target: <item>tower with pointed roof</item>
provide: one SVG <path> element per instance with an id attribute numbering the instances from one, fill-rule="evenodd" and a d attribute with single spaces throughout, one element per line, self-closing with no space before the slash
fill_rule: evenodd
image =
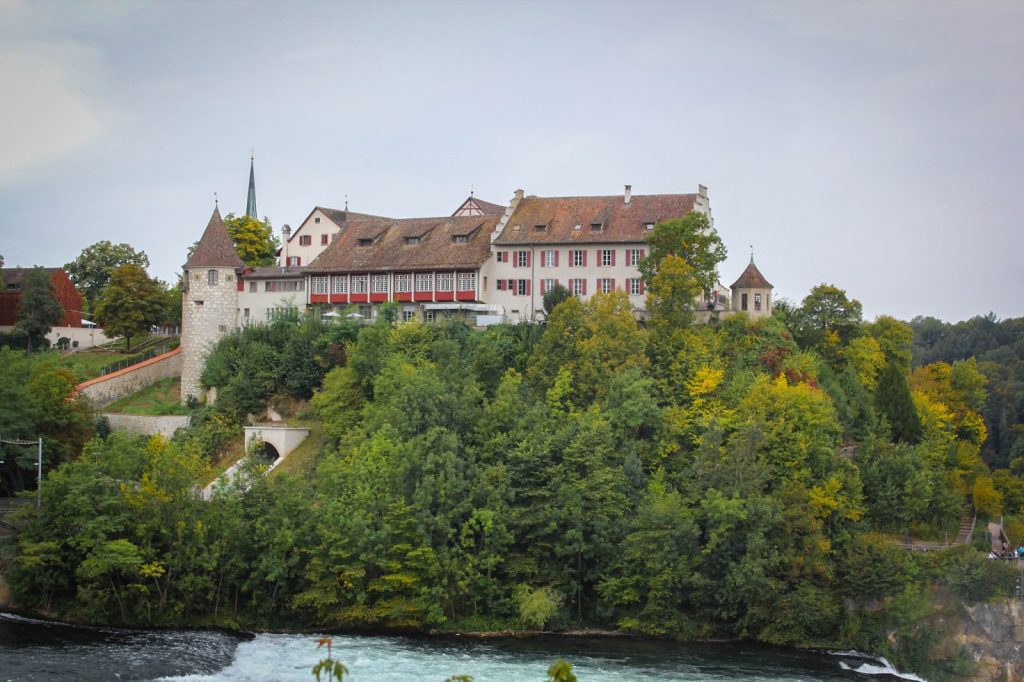
<path id="1" fill-rule="evenodd" d="M 254 155 L 251 155 L 250 174 L 249 179 L 246 209 L 245 215 L 258 220 L 256 205 L 254 170 Z"/>
<path id="2" fill-rule="evenodd" d="M 772 309 L 772 293 L 773 287 L 762 274 L 754 263 L 753 253 L 751 256 L 750 263 L 732 286 L 732 310 L 738 312 L 746 312 L 750 318 L 755 319 L 770 316 Z"/>
<path id="3" fill-rule="evenodd" d="M 190 396 L 198 398 L 202 395 L 200 378 L 206 359 L 216 341 L 236 328 L 238 276 L 244 265 L 237 253 L 221 217 L 219 209 L 215 208 L 205 231 L 183 268 L 184 274 L 182 312 L 182 373 L 181 396 L 184 403 Z"/>

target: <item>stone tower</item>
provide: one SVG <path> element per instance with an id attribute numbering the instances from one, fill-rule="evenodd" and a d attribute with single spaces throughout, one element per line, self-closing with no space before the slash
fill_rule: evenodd
<path id="1" fill-rule="evenodd" d="M 732 286 L 732 310 L 745 312 L 753 319 L 770 316 L 772 308 L 772 292 L 773 286 L 765 278 L 755 265 L 752 254 L 750 263 Z"/>
<path id="2" fill-rule="evenodd" d="M 217 208 L 215 208 L 208 225 L 187 263 L 183 266 L 184 276 L 182 312 L 182 362 L 181 397 L 184 403 L 190 395 L 199 399 L 202 395 L 200 379 L 206 358 L 216 341 L 235 329 L 237 312 L 237 278 L 244 264 L 237 254 Z"/>

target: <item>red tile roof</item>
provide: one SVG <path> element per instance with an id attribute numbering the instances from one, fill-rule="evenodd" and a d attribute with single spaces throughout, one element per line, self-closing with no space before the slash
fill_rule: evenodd
<path id="1" fill-rule="evenodd" d="M 485 215 L 502 215 L 505 210 L 506 206 L 484 201 L 471 195 L 451 214 L 455 216 L 468 207 L 473 207 L 477 209 Z"/>
<path id="2" fill-rule="evenodd" d="M 666 194 L 662 195 L 633 195 L 629 203 L 625 203 L 623 195 L 587 197 L 545 197 L 527 196 L 521 200 L 495 243 L 506 244 L 597 242 L 642 242 L 647 234 L 645 224 L 681 217 L 694 210 L 697 194 Z M 601 225 L 599 230 L 592 229 L 592 225 Z"/>
<path id="3" fill-rule="evenodd" d="M 751 259 L 750 263 L 733 285 L 731 289 L 740 288 L 766 288 L 770 289 L 775 288 L 765 278 Z"/>
<path id="4" fill-rule="evenodd" d="M 218 208 L 215 208 L 208 225 L 191 256 L 184 267 L 232 267 L 239 268 L 244 267 L 244 263 L 238 255 L 224 225 Z"/>
<path id="5" fill-rule="evenodd" d="M 334 272 L 356 272 L 476 268 L 489 258 L 490 252 L 490 236 L 499 221 L 499 215 L 486 216 L 438 217 L 429 218 L 348 220 L 344 228 L 322 253 L 305 268 L 307 273 Z M 465 238 L 466 242 L 456 243 L 456 237 Z M 409 239 L 420 239 L 418 244 L 410 244 Z"/>

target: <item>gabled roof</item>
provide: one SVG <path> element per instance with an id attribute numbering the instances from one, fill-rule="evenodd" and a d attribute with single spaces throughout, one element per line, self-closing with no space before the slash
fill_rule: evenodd
<path id="1" fill-rule="evenodd" d="M 346 227 L 305 270 L 309 273 L 386 271 L 475 268 L 487 260 L 490 254 L 490 236 L 499 221 L 499 215 L 485 216 L 435 217 L 428 218 L 348 220 Z M 409 238 L 419 239 L 419 243 L 409 244 Z M 456 242 L 456 236 L 466 241 Z"/>
<path id="2" fill-rule="evenodd" d="M 340 227 L 344 227 L 348 221 L 373 219 L 380 220 L 391 220 L 383 216 L 353 212 L 347 210 L 328 208 L 319 206 L 315 206 L 289 238 L 289 242 L 293 240 L 301 230 L 302 226 L 306 224 L 315 212 L 320 211 L 330 220 Z"/>
<path id="3" fill-rule="evenodd" d="M 639 242 L 644 240 L 648 232 L 644 225 L 681 217 L 692 211 L 697 200 L 697 194 L 666 194 L 662 195 L 632 195 L 628 204 L 622 195 L 577 197 L 544 197 L 528 196 L 520 200 L 495 243 L 508 245 L 538 243 L 611 242 Z M 592 229 L 591 225 L 600 225 L 598 230 Z"/>
<path id="4" fill-rule="evenodd" d="M 16 268 L 4 268 L 0 270 L 0 274 L 6 286 L 5 292 L 19 291 L 25 278 L 34 268 L 14 267 Z M 43 269 L 51 279 L 62 268 L 50 267 L 44 267 Z"/>
<path id="5" fill-rule="evenodd" d="M 244 263 L 238 255 L 223 222 L 218 208 L 215 208 L 210 220 L 192 255 L 184 266 L 185 268 L 196 267 L 244 267 Z"/>
<path id="6" fill-rule="evenodd" d="M 731 289 L 742 288 L 763 288 L 772 289 L 774 288 L 765 278 L 755 265 L 752 257 L 750 262 L 744 271 L 732 286 Z"/>
<path id="7" fill-rule="evenodd" d="M 453 212 L 452 216 L 456 217 L 465 212 L 465 215 L 502 215 L 505 210 L 505 206 L 484 201 L 471 195 Z"/>

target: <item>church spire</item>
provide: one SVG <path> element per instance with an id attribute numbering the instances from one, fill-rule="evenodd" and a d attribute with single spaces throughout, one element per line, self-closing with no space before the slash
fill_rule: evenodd
<path id="1" fill-rule="evenodd" d="M 246 216 L 251 217 L 258 220 L 256 205 L 254 170 L 254 152 L 251 156 L 250 172 L 246 210 Z"/>

